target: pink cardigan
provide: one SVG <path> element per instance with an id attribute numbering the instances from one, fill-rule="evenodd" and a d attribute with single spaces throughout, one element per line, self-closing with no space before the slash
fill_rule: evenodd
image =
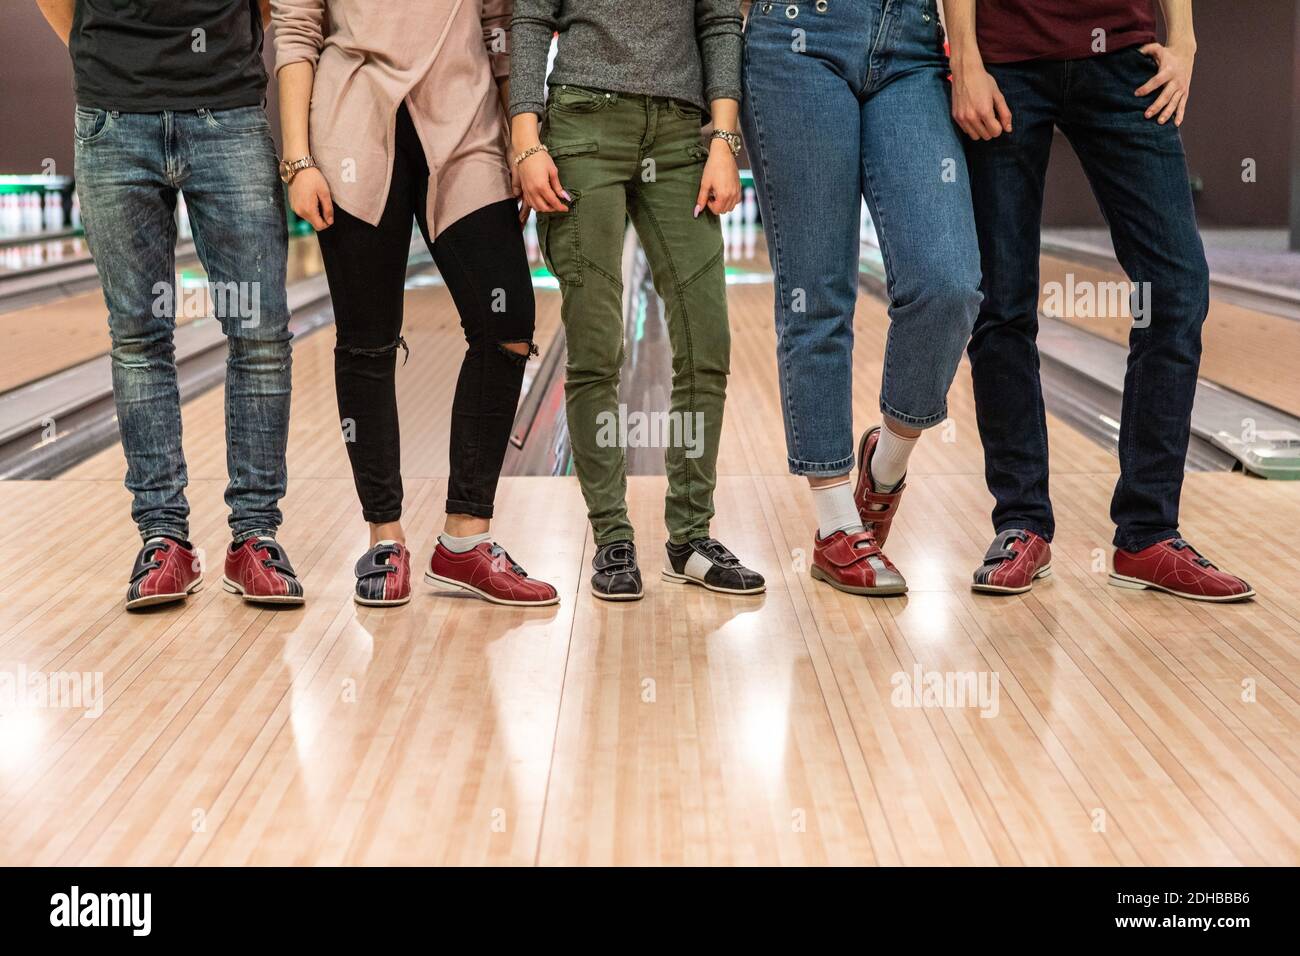
<path id="1" fill-rule="evenodd" d="M 272 0 L 277 70 L 291 63 L 307 61 L 316 67 L 309 122 L 311 149 L 339 206 L 372 225 L 378 224 L 386 204 L 391 180 L 397 108 L 404 100 L 418 132 L 429 164 L 428 221 L 433 236 L 471 212 L 512 195 L 507 157 L 506 122 L 495 79 L 509 76 L 508 42 L 513 0 Z"/>

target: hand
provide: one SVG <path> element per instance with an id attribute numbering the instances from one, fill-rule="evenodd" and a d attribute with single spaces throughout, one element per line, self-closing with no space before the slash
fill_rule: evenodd
<path id="1" fill-rule="evenodd" d="M 289 187 L 289 197 L 291 207 L 297 215 L 307 221 L 318 231 L 323 231 L 334 223 L 334 210 L 330 189 L 320 169 L 312 167 L 300 170 L 293 179 Z"/>
<path id="2" fill-rule="evenodd" d="M 572 201 L 572 197 L 565 191 L 560 181 L 557 167 L 547 151 L 538 151 L 516 167 L 522 191 L 523 200 L 526 205 L 540 212 L 555 213 L 569 212 L 569 207 L 565 204 Z"/>
<path id="3" fill-rule="evenodd" d="M 1166 46 L 1155 42 L 1141 47 L 1140 52 L 1154 59 L 1158 68 L 1157 73 L 1145 84 L 1134 92 L 1139 97 L 1144 97 L 1163 87 L 1161 94 L 1145 113 L 1147 120 L 1158 116 L 1158 123 L 1164 125 L 1173 117 L 1176 125 L 1180 127 L 1183 121 L 1190 92 L 1190 86 L 1195 56 L 1195 46 Z"/>
<path id="4" fill-rule="evenodd" d="M 952 115 L 954 120 L 965 133 L 975 140 L 989 141 L 1014 130 L 1012 113 L 995 80 L 980 63 L 953 72 L 953 92 Z"/>
<path id="5" fill-rule="evenodd" d="M 739 201 L 741 193 L 739 173 L 736 161 L 729 146 L 722 139 L 714 139 L 711 143 L 710 154 L 705 166 L 694 212 L 697 219 L 706 207 L 715 215 L 722 215 L 734 209 Z"/>
<path id="6" fill-rule="evenodd" d="M 532 212 L 532 208 L 523 197 L 523 191 L 519 167 L 511 165 L 511 180 L 512 192 L 519 205 L 519 220 L 521 228 L 525 226 Z"/>

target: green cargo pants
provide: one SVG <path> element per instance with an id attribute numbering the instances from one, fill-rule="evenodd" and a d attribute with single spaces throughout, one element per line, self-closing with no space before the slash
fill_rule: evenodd
<path id="1" fill-rule="evenodd" d="M 634 537 L 626 508 L 626 442 L 667 436 L 665 456 L 668 485 L 664 515 L 671 542 L 680 543 L 709 535 L 730 353 L 722 237 L 719 219 L 706 210 L 696 219 L 693 214 L 708 150 L 701 142 L 699 109 L 672 100 L 563 86 L 552 88 L 542 135 L 571 199 L 568 213 L 539 214 L 539 241 L 548 267 L 561 284 L 568 354 L 565 398 L 571 446 L 597 546 Z M 619 378 L 624 359 L 622 257 L 624 232 L 629 217 L 647 255 L 657 292 L 664 302 L 673 358 L 673 379 L 669 414 L 646 425 L 630 418 L 659 410 L 634 410 L 620 417 Z"/>

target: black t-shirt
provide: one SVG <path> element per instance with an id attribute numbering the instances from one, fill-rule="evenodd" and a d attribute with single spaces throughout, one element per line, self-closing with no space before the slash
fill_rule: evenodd
<path id="1" fill-rule="evenodd" d="M 127 112 L 156 112 L 166 110 L 226 109 L 263 104 L 268 79 L 262 57 L 263 29 L 258 0 L 78 0 L 70 43 L 78 105 Z"/>

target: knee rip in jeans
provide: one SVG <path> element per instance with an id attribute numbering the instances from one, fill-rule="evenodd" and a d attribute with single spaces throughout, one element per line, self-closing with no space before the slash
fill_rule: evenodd
<path id="1" fill-rule="evenodd" d="M 536 343 L 526 339 L 497 342 L 497 348 L 501 353 L 521 367 L 526 365 L 530 357 L 539 355 L 539 349 Z M 522 351 L 510 348 L 511 345 L 527 347 Z"/>
<path id="2" fill-rule="evenodd" d="M 403 366 L 409 360 L 410 350 L 404 338 L 399 336 L 397 340 L 390 344 L 379 348 L 363 348 L 341 344 L 337 345 L 335 350 L 336 354 L 343 354 L 366 357 L 382 357 L 396 352 L 399 347 L 404 351 Z"/>

